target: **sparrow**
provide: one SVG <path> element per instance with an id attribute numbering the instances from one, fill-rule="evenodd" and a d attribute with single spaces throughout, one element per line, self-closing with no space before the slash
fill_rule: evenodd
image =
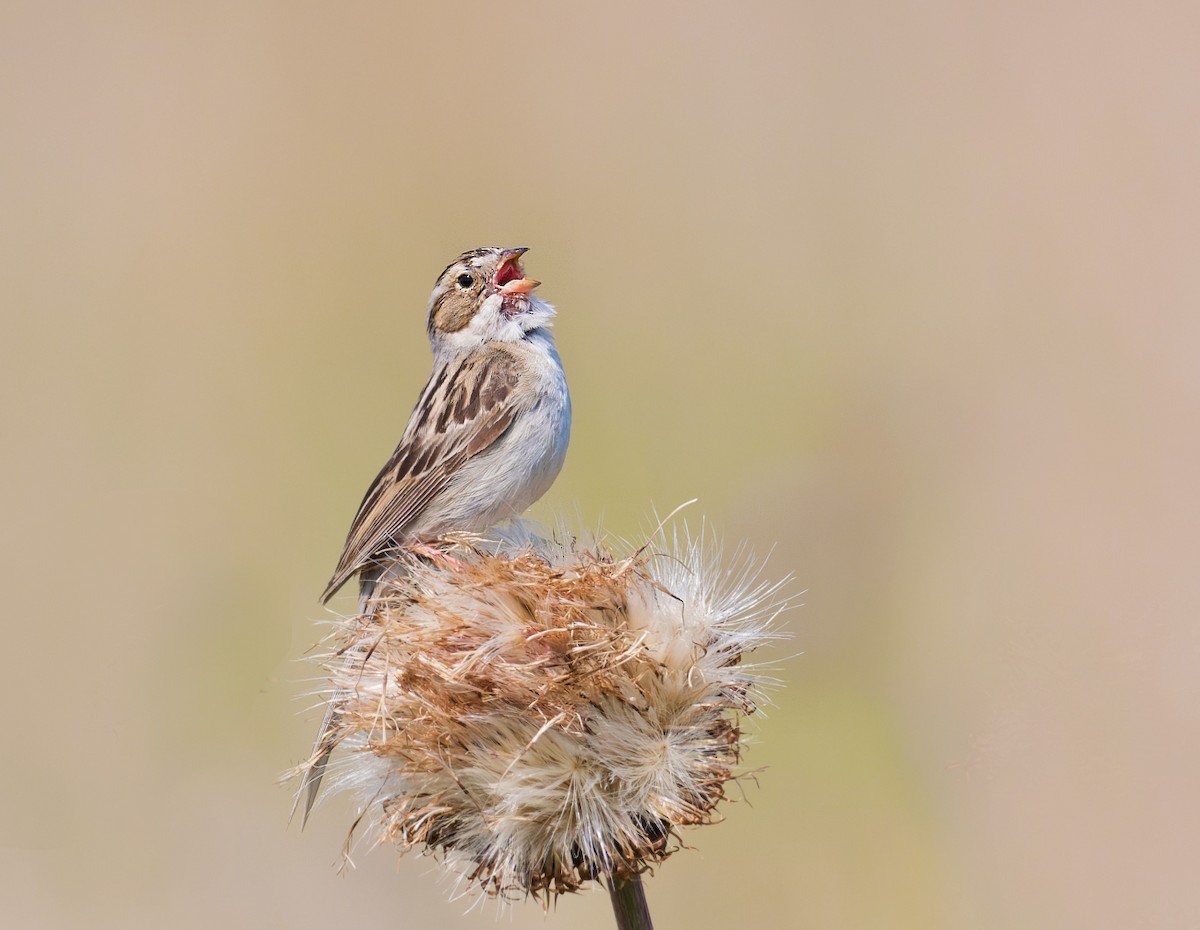
<path id="1" fill-rule="evenodd" d="M 431 555 L 430 543 L 448 532 L 476 533 L 523 512 L 545 493 L 563 466 L 571 427 L 571 401 L 562 364 L 549 329 L 556 310 L 532 292 L 541 283 L 525 276 L 520 260 L 527 249 L 486 247 L 464 252 L 439 275 L 428 304 L 427 327 L 434 367 L 395 450 L 367 490 L 349 530 L 342 553 L 321 599 L 326 603 L 352 576 L 359 575 L 359 612 L 367 611 L 375 586 L 403 548 Z M 328 707 L 298 794 L 304 796 L 306 822 L 338 737 L 337 697 Z"/>

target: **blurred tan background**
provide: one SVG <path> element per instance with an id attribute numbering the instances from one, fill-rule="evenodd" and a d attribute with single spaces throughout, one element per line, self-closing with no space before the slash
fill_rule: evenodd
<path id="1" fill-rule="evenodd" d="M 557 334 L 575 395 L 575 436 L 564 474 L 533 514 L 638 534 L 649 511 L 700 497 L 689 513 L 771 554 L 768 575 L 794 574 L 805 605 L 786 615 L 785 682 L 745 761 L 768 770 L 649 882 L 650 905 L 662 927 L 915 928 L 1199 927 L 1200 391 L 1200 7 L 1187 3 L 859 3 L 53 4 L 0 5 L 0 380 L 2 384 L 5 752 L 0 784 L 0 907 L 7 927 L 489 927 L 495 908 L 448 901 L 430 860 L 364 851 L 348 876 L 334 868 L 352 805 L 327 802 L 304 833 L 286 824 L 291 795 L 273 780 L 307 753 L 318 715 L 304 712 L 322 590 L 361 492 L 394 445 L 429 366 L 423 307 L 437 272 L 461 250 L 482 244 L 531 245 L 527 266 L 560 309 Z M 508 927 L 610 927 L 606 897 L 565 898 L 548 917 L 532 902 L 499 919 Z"/>

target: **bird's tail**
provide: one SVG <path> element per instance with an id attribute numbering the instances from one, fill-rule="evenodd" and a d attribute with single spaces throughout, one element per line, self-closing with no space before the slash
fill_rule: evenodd
<path id="1" fill-rule="evenodd" d="M 291 814 L 292 819 L 303 801 L 302 830 L 305 825 L 317 798 L 324 775 L 332 754 L 342 738 L 341 728 L 342 716 L 338 709 L 347 693 L 344 689 L 339 689 L 328 702 L 323 720 L 314 744 L 310 758 L 304 769 L 302 781 L 294 802 Z M 370 605 L 381 571 L 376 568 L 363 569 L 360 579 L 359 613 L 365 615 Z"/>

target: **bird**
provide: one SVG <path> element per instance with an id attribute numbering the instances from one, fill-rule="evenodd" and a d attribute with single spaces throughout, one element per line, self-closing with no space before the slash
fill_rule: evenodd
<path id="1" fill-rule="evenodd" d="M 359 578 L 359 613 L 366 613 L 377 584 L 403 549 L 433 555 L 431 543 L 447 533 L 476 533 L 522 513 L 548 490 L 564 464 L 571 428 L 571 399 L 564 370 L 550 328 L 556 308 L 532 293 L 541 282 L 526 277 L 520 261 L 528 248 L 481 247 L 463 253 L 440 273 L 429 299 L 426 324 L 434 365 L 396 448 L 368 488 L 349 529 L 340 558 L 320 600 L 325 603 L 356 574 Z M 303 822 L 307 821 L 330 757 L 338 741 L 337 695 L 328 705 L 295 804 L 304 798 Z"/>

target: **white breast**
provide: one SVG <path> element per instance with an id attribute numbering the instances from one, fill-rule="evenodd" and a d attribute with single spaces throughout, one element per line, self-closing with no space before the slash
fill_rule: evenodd
<path id="1" fill-rule="evenodd" d="M 528 347 L 527 366 L 520 389 L 528 399 L 505 434 L 489 449 L 467 462 L 451 482 L 447 490 L 432 502 L 422 522 L 424 531 L 432 537 L 448 531 L 479 532 L 509 518 L 518 516 L 543 495 L 557 477 L 565 459 L 571 427 L 571 401 L 562 364 L 551 337 L 545 331 L 535 331 L 522 344 Z"/>

